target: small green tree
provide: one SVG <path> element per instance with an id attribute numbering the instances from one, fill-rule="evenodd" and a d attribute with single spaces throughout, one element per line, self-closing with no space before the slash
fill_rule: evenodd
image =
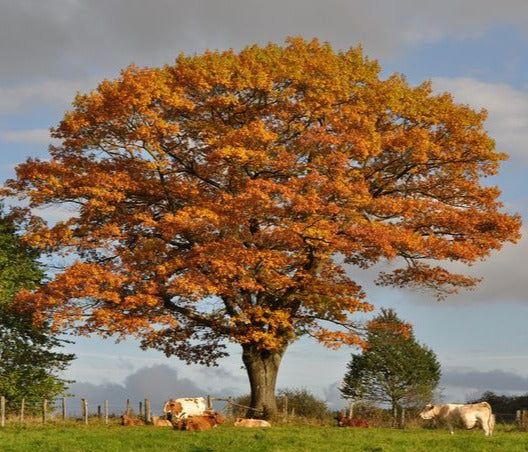
<path id="1" fill-rule="evenodd" d="M 283 411 L 287 408 L 291 414 L 292 408 L 296 415 L 302 417 L 322 420 L 332 414 L 328 410 L 326 402 L 318 398 L 306 389 L 290 388 L 284 388 L 277 391 L 279 411 Z M 286 401 L 287 399 L 287 406 L 285 406 Z"/>
<path id="2" fill-rule="evenodd" d="M 45 398 L 51 399 L 64 392 L 67 381 L 59 378 L 58 373 L 64 370 L 74 358 L 74 354 L 66 354 L 56 351 L 66 342 L 52 335 L 47 324 L 37 328 L 32 325 L 30 312 L 22 314 L 12 309 L 12 302 L 18 291 L 24 288 L 28 289 L 36 287 L 43 278 L 43 272 L 38 262 L 38 254 L 21 243 L 16 233 L 16 229 L 11 221 L 0 214 L 0 395 L 6 396 L 11 410 L 18 407 L 22 398 L 27 399 L 29 412 L 33 403 Z"/>
<path id="3" fill-rule="evenodd" d="M 367 327 L 367 340 L 370 347 L 361 354 L 353 354 L 352 359 L 347 366 L 348 371 L 345 376 L 340 390 L 344 398 L 379 403 L 386 403 L 391 405 L 394 421 L 399 410 L 404 406 L 408 407 L 423 404 L 430 401 L 441 377 L 440 365 L 433 351 L 427 347 L 418 343 L 415 338 L 411 327 L 400 320 L 394 311 L 390 309 L 384 309 Z"/>

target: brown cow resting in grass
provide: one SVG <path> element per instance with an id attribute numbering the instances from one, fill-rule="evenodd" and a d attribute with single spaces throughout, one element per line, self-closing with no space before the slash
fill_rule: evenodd
<path id="1" fill-rule="evenodd" d="M 124 413 L 121 417 L 121 425 L 126 426 L 144 425 L 145 423 L 142 419 L 134 418 Z"/>
<path id="2" fill-rule="evenodd" d="M 235 428 L 236 427 L 246 427 L 250 428 L 257 427 L 271 427 L 271 424 L 267 421 L 259 419 L 253 419 L 237 418 L 234 423 Z"/>
<path id="3" fill-rule="evenodd" d="M 151 419 L 151 424 L 154 426 L 167 426 L 172 427 L 173 425 L 171 421 L 162 417 L 158 416 L 152 416 Z"/>
<path id="4" fill-rule="evenodd" d="M 368 422 L 366 420 L 358 418 L 347 418 L 343 412 L 339 412 L 337 419 L 338 425 L 340 427 L 352 427 L 369 428 L 370 426 Z"/>
<path id="5" fill-rule="evenodd" d="M 225 419 L 218 413 L 214 412 L 215 413 L 210 412 L 200 416 L 190 416 L 186 418 L 179 420 L 173 424 L 174 429 L 189 431 L 200 431 L 209 430 L 216 427 L 218 423 L 219 424 L 225 423 Z"/>

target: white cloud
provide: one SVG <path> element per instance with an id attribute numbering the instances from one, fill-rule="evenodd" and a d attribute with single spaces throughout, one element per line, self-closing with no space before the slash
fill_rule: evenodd
<path id="1" fill-rule="evenodd" d="M 477 109 L 485 108 L 490 113 L 486 124 L 490 134 L 496 141 L 498 151 L 505 152 L 525 163 L 528 163 L 528 92 L 517 90 L 505 83 L 489 83 L 470 78 L 462 77 L 458 78 L 433 78 L 433 88 L 438 92 L 448 91 L 452 94 L 457 102 L 468 104 Z"/>
<path id="2" fill-rule="evenodd" d="M 511 301 L 526 302 L 526 295 L 528 292 L 528 280 L 526 277 L 526 270 L 522 264 L 525 260 L 528 253 L 528 231 L 524 230 L 524 236 L 518 244 L 508 244 L 500 251 L 494 254 L 486 261 L 472 267 L 470 272 L 483 278 L 477 289 L 469 296 L 467 293 L 461 294 L 456 298 L 464 299 L 471 298 L 478 301 Z"/>
<path id="3" fill-rule="evenodd" d="M 16 166 L 16 163 L 4 163 L 0 164 L 0 172 L 13 172 Z"/>
<path id="4" fill-rule="evenodd" d="M 442 390 L 443 400 L 447 402 L 464 402 L 473 401 L 481 397 L 484 392 L 491 391 L 497 394 L 513 396 L 527 393 L 528 383 L 528 377 L 520 375 L 520 373 L 498 369 L 483 371 L 466 367 L 462 368 L 452 367 L 446 367 L 442 372 L 442 377 L 440 383 Z"/>
<path id="5" fill-rule="evenodd" d="M 12 130 L 4 131 L 0 131 L 0 141 L 8 143 L 30 143 L 47 144 L 53 141 L 50 135 L 50 131 L 48 129 L 44 129 L 38 128 L 40 129 Z"/>
<path id="6" fill-rule="evenodd" d="M 461 289 L 458 294 L 451 295 L 440 305 L 459 306 L 472 305 L 482 303 L 527 303 L 526 294 L 528 294 L 528 281 L 525 268 L 522 264 L 528 254 L 528 231 L 525 227 L 521 232 L 523 238 L 516 244 L 506 243 L 501 250 L 493 252 L 486 260 L 477 262 L 470 266 L 457 262 L 453 263 L 447 262 L 439 263 L 453 272 L 480 278 L 482 279 L 473 290 L 467 290 Z M 420 305 L 429 304 L 434 306 L 436 300 L 431 292 L 425 290 L 403 289 L 379 287 L 374 286 L 371 281 L 376 277 L 382 267 L 378 266 L 367 272 L 360 273 L 364 278 L 363 282 L 370 296 L 380 299 L 388 297 L 407 300 Z M 384 271 L 392 269 L 388 267 Z"/>
<path id="7" fill-rule="evenodd" d="M 279 0 L 226 0 L 220 1 L 170 0 L 114 0 L 110 1 L 90 0 L 30 0 L 22 1 L 0 0 L 1 15 L 0 20 L 1 62 L 0 77 L 10 81 L 33 78 L 38 74 L 54 78 L 63 77 L 76 78 L 90 71 L 107 73 L 134 62 L 143 65 L 170 63 L 180 51 L 191 52 L 212 48 L 240 47 L 254 42 L 281 41 L 289 35 L 317 36 L 342 48 L 362 42 L 368 53 L 378 57 L 393 55 L 407 46 L 449 37 L 460 38 L 479 35 L 487 30 L 493 22 L 513 26 L 523 26 L 528 16 L 528 2 L 521 0 L 479 0 L 477 13 L 476 2 L 417 0 L 372 0 L 368 2 L 361 0 L 290 0 L 286 2 Z"/>
<path id="8" fill-rule="evenodd" d="M 0 86 L 0 114 L 17 113 L 44 104 L 63 109 L 68 107 L 71 103 L 75 95 L 78 91 L 85 92 L 96 87 L 96 81 L 94 78 L 84 77 L 73 80 L 55 80 L 49 79 L 36 82 L 29 82 Z"/>
<path id="9" fill-rule="evenodd" d="M 78 399 L 83 398 L 87 399 L 92 411 L 98 405 L 103 405 L 104 400 L 108 400 L 110 411 L 117 414 L 121 414 L 125 410 L 126 400 L 130 399 L 133 404 L 134 409 L 137 409 L 137 403 L 147 398 L 151 401 L 153 414 L 160 414 L 164 401 L 172 397 L 203 396 L 207 395 L 206 391 L 198 386 L 190 379 L 181 376 L 177 369 L 161 364 L 148 367 L 142 367 L 135 372 L 127 376 L 122 384 L 107 381 L 97 384 L 82 382 L 71 384 L 68 392 Z"/>
<path id="10" fill-rule="evenodd" d="M 489 390 L 496 392 L 511 391 L 526 392 L 528 388 L 528 377 L 522 376 L 514 372 L 506 371 L 499 369 L 487 371 L 482 371 L 474 369 L 464 369 L 447 367 L 442 373 L 441 385 L 472 389 L 483 392 Z"/>
<path id="11" fill-rule="evenodd" d="M 446 264 L 448 268 L 452 271 L 461 273 L 476 277 L 483 278 L 473 291 L 460 290 L 459 294 L 453 295 L 448 298 L 448 303 L 452 305 L 472 303 L 504 303 L 508 302 L 521 303 L 526 303 L 526 295 L 528 291 L 528 281 L 525 268 L 521 263 L 525 261 L 528 251 L 528 231 L 524 228 L 522 239 L 516 244 L 507 244 L 499 251 L 494 252 L 485 260 L 470 266 L 459 263 Z M 432 298 L 431 294 L 425 294 L 421 292 L 410 291 L 408 296 L 422 303 L 426 299 Z"/>
<path id="12" fill-rule="evenodd" d="M 0 113 L 17 112 L 41 102 L 62 108 L 67 107 L 77 90 L 86 91 L 104 76 L 115 77 L 120 69 L 132 63 L 157 66 L 172 63 L 179 52 L 200 52 L 208 48 L 239 48 L 253 43 L 282 42 L 287 36 L 302 35 L 308 39 L 315 37 L 332 42 L 336 48 L 346 48 L 362 43 L 368 55 L 379 58 L 392 56 L 409 47 L 443 39 L 474 37 L 487 31 L 493 22 L 514 26 L 523 25 L 528 15 L 528 2 L 521 0 L 480 0 L 476 15 L 473 2 L 416 0 L 373 0 L 367 3 L 361 0 L 330 0 L 323 2 L 316 0 L 263 1 L 253 0 L 195 1 L 143 0 L 51 0 L 44 2 L 37 0 L 18 1 L 0 0 L 0 40 L 3 44 L 0 48 Z"/>
<path id="13" fill-rule="evenodd" d="M 342 410 L 349 403 L 341 397 L 341 393 L 339 390 L 340 384 L 341 386 L 341 381 L 337 381 L 323 388 L 323 396 L 326 403 L 330 410 Z"/>

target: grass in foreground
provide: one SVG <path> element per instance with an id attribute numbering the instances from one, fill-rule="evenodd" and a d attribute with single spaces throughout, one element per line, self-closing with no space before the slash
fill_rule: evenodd
<path id="1" fill-rule="evenodd" d="M 221 426 L 208 432 L 183 432 L 149 426 L 130 427 L 112 426 L 50 426 L 41 427 L 7 427 L 0 430 L 0 450 L 4 452 L 56 452 L 82 452 L 103 451 L 108 452 L 137 451 L 228 452 L 250 452 L 255 451 L 272 452 L 309 451 L 368 451 L 375 452 L 398 451 L 459 451 L 470 452 L 503 451 L 507 452 L 528 451 L 528 433 L 516 432 L 497 432 L 492 438 L 486 438 L 482 431 L 457 431 L 453 437 L 445 430 L 410 429 L 406 430 L 378 429 L 350 429 L 333 427 L 293 426 L 279 426 L 268 429 L 244 429 L 227 426 Z"/>

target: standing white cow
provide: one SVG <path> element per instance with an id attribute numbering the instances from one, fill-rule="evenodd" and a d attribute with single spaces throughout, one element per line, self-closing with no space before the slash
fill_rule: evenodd
<path id="1" fill-rule="evenodd" d="M 190 416 L 202 416 L 207 410 L 207 403 L 204 397 L 196 397 L 190 398 L 184 398 L 170 399 L 165 402 L 163 409 L 164 412 L 170 420 L 177 420 L 184 419 Z"/>
<path id="2" fill-rule="evenodd" d="M 484 431 L 486 436 L 492 435 L 495 424 L 495 417 L 492 412 L 491 406 L 486 402 L 471 404 L 455 404 L 427 405 L 419 415 L 423 419 L 433 419 L 447 425 L 451 434 L 454 434 L 454 426 L 461 423 L 465 428 L 470 429 L 474 427 L 478 424 Z"/>

